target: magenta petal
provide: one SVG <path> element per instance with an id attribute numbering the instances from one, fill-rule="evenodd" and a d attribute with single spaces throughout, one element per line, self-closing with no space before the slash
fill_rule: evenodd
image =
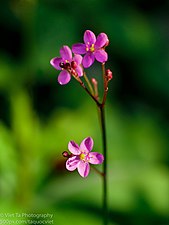
<path id="1" fill-rule="evenodd" d="M 80 148 L 81 152 L 83 152 L 87 153 L 91 151 L 93 147 L 94 142 L 92 141 L 94 140 L 90 137 L 85 138 L 82 142 L 81 141 Z"/>
<path id="2" fill-rule="evenodd" d="M 107 61 L 108 59 L 108 54 L 102 49 L 98 50 L 96 50 L 94 54 L 95 57 L 97 61 L 101 62 L 102 63 Z"/>
<path id="3" fill-rule="evenodd" d="M 83 76 L 83 70 L 81 66 L 79 66 L 75 69 L 79 77 Z"/>
<path id="4" fill-rule="evenodd" d="M 81 152 L 79 149 L 78 143 L 77 145 L 74 141 L 70 141 L 68 144 L 68 148 L 71 153 L 75 155 L 79 155 Z"/>
<path id="5" fill-rule="evenodd" d="M 60 64 L 62 60 L 62 58 L 56 57 L 52 59 L 51 58 L 50 63 L 51 65 L 58 70 L 61 70 Z"/>
<path id="6" fill-rule="evenodd" d="M 68 46 L 64 46 L 60 49 L 60 53 L 61 57 L 65 60 L 68 60 L 70 62 L 72 59 L 72 54 L 71 50 Z"/>
<path id="7" fill-rule="evenodd" d="M 71 171 L 75 170 L 80 162 L 79 158 L 76 156 L 74 156 L 70 158 L 66 161 L 66 168 L 67 170 Z"/>
<path id="8" fill-rule="evenodd" d="M 96 50 L 98 48 L 102 48 L 104 46 L 106 46 L 104 45 L 108 42 L 108 38 L 106 34 L 104 33 L 100 33 L 97 37 L 95 45 Z"/>
<path id="9" fill-rule="evenodd" d="M 72 47 L 72 52 L 76 54 L 85 54 L 86 52 L 86 45 L 82 43 L 76 43 L 78 44 L 74 44 Z"/>
<path id="10" fill-rule="evenodd" d="M 87 177 L 89 173 L 90 169 L 89 163 L 88 162 L 80 161 L 77 167 L 79 174 L 83 177 Z"/>
<path id="11" fill-rule="evenodd" d="M 96 38 L 95 34 L 91 31 L 90 30 L 86 30 L 84 34 L 84 40 L 85 44 L 94 44 L 96 42 Z"/>
<path id="12" fill-rule="evenodd" d="M 94 62 L 95 58 L 93 54 L 91 53 L 87 53 L 84 57 L 82 61 L 82 63 L 85 69 L 86 68 L 87 68 L 91 66 Z"/>
<path id="13" fill-rule="evenodd" d="M 71 77 L 71 76 L 66 70 L 62 70 L 64 71 L 61 71 L 58 77 L 58 81 L 61 85 L 65 85 L 66 84 L 70 81 Z"/>
<path id="14" fill-rule="evenodd" d="M 89 155 L 89 163 L 94 164 L 101 164 L 103 162 L 104 158 L 105 157 L 101 154 L 96 152 L 90 152 Z"/>
<path id="15" fill-rule="evenodd" d="M 77 65 L 81 64 L 82 60 L 82 56 L 78 54 L 76 54 L 73 58 L 73 62 L 74 60 L 77 64 Z"/>

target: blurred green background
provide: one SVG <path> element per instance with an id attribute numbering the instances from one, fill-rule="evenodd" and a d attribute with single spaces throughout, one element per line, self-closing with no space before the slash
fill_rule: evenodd
<path id="1" fill-rule="evenodd" d="M 69 173 L 65 168 L 65 161 L 61 153 L 65 150 L 70 139 L 80 143 L 86 136 L 92 136 L 95 142 L 94 150 L 102 152 L 102 144 L 96 106 L 81 88 L 77 82 L 73 80 L 66 86 L 60 86 L 57 82 L 58 73 L 49 63 L 50 59 L 59 55 L 59 50 L 63 44 L 71 47 L 73 43 L 82 42 L 84 30 L 91 29 L 96 35 L 103 31 L 109 36 L 110 44 L 107 48 L 109 60 L 105 66 L 113 71 L 114 78 L 110 83 L 108 98 L 106 105 L 106 112 L 108 151 L 108 187 L 110 225 L 167 225 L 169 209 L 168 151 L 169 147 L 169 43 L 169 28 L 168 1 L 114 0 L 90 0 L 71 0 L 1 0 L 0 7 L 0 31 L 1 35 L 0 48 L 0 213 L 22 212 L 33 213 L 52 213 L 54 217 L 53 224 L 60 225 L 75 224 L 84 225 L 88 224 L 95 225 L 102 224 L 101 208 L 102 204 L 102 179 L 92 171 L 87 179 L 81 178 L 77 172 Z M 101 69 L 99 64 L 95 63 L 88 71 L 89 75 L 99 76 Z"/>

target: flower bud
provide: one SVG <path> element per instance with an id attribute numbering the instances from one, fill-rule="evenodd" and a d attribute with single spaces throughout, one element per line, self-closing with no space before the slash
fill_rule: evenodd
<path id="1" fill-rule="evenodd" d="M 97 99 L 98 97 L 98 83 L 96 79 L 94 78 L 91 79 L 94 89 L 94 94 Z"/>
<path id="2" fill-rule="evenodd" d="M 66 151 L 65 150 L 62 154 L 64 158 L 65 157 L 68 158 L 69 157 L 69 153 Z"/>
<path id="3" fill-rule="evenodd" d="M 107 69 L 106 72 L 107 81 L 110 81 L 113 77 L 112 71 L 109 69 Z"/>
<path id="4" fill-rule="evenodd" d="M 91 79 L 91 80 L 94 85 L 97 85 L 97 80 L 94 78 Z"/>
<path id="5" fill-rule="evenodd" d="M 65 65 L 65 69 L 69 69 L 71 66 L 69 62 L 66 62 Z"/>
<path id="6" fill-rule="evenodd" d="M 74 69 L 78 68 L 77 67 L 77 63 L 74 61 L 71 62 L 71 67 Z"/>
<path id="7" fill-rule="evenodd" d="M 64 68 L 64 63 L 62 62 L 60 62 L 59 65 L 61 68 Z"/>

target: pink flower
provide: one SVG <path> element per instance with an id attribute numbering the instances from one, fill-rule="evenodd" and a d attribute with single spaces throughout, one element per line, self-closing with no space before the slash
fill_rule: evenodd
<path id="1" fill-rule="evenodd" d="M 66 169 L 70 171 L 75 171 L 73 170 L 77 169 L 79 173 L 82 177 L 87 177 L 89 173 L 90 169 L 90 167 L 89 163 L 94 164 L 100 164 L 102 163 L 104 159 L 103 155 L 97 152 L 91 152 L 91 151 L 93 147 L 93 140 L 91 137 L 87 137 L 81 142 L 80 146 L 73 141 L 70 141 L 68 144 L 68 148 L 71 153 L 72 153 L 71 155 L 66 162 Z"/>
<path id="2" fill-rule="evenodd" d="M 76 75 L 80 77 L 83 76 L 83 71 L 81 66 L 80 65 L 82 61 L 82 56 L 78 55 L 76 55 L 73 57 L 72 58 L 72 53 L 69 47 L 68 46 L 64 46 L 60 49 L 60 53 L 61 57 L 56 57 L 52 59 L 51 60 L 50 62 L 53 67 L 58 70 L 62 70 L 59 75 L 58 77 L 58 81 L 61 85 L 65 85 L 66 84 L 70 81 L 71 77 L 71 75 Z"/>
<path id="3" fill-rule="evenodd" d="M 85 55 L 82 61 L 83 66 L 86 68 L 90 67 L 94 62 L 95 59 L 100 62 L 103 63 L 107 61 L 108 57 L 107 53 L 105 52 L 104 48 L 108 43 L 109 41 L 107 35 L 104 33 L 100 33 L 96 38 L 95 34 L 91 31 L 90 30 L 86 30 L 84 34 L 84 44 L 82 43 L 78 43 L 73 45 L 72 48 L 73 53 L 78 54 L 85 54 Z"/>

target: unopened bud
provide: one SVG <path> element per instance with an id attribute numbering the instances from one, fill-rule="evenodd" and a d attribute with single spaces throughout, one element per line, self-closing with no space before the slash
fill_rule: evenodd
<path id="1" fill-rule="evenodd" d="M 69 69 L 71 66 L 69 62 L 65 63 L 65 69 Z"/>
<path id="2" fill-rule="evenodd" d="M 91 80 L 94 85 L 97 85 L 97 80 L 94 78 L 91 79 Z"/>
<path id="3" fill-rule="evenodd" d="M 97 99 L 98 97 L 98 83 L 96 79 L 94 78 L 91 79 L 94 89 L 94 94 Z"/>
<path id="4" fill-rule="evenodd" d="M 65 64 L 62 62 L 60 62 L 59 65 L 61 68 L 64 68 Z"/>
<path id="5" fill-rule="evenodd" d="M 68 158 L 69 157 L 69 153 L 66 151 L 65 150 L 62 154 L 64 158 L 65 157 Z"/>
<path id="6" fill-rule="evenodd" d="M 78 68 L 77 67 L 77 63 L 74 61 L 71 62 L 71 67 L 74 69 Z"/>
<path id="7" fill-rule="evenodd" d="M 113 77 L 112 71 L 109 69 L 107 69 L 106 72 L 106 76 L 108 81 L 110 81 Z"/>

